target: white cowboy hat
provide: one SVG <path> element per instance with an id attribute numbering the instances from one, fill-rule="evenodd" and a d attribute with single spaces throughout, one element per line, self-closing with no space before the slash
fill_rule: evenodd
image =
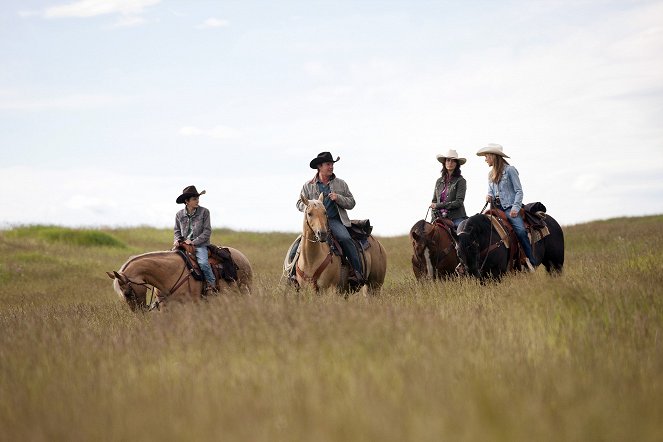
<path id="1" fill-rule="evenodd" d="M 501 145 L 493 143 L 489 143 L 488 145 L 482 148 L 478 151 L 476 155 L 479 156 L 483 156 L 487 154 L 493 154 L 501 156 L 505 158 L 511 158 L 503 152 L 503 148 Z"/>
<path id="2" fill-rule="evenodd" d="M 453 149 L 449 149 L 446 154 L 440 154 L 436 156 L 437 160 L 442 163 L 444 164 L 445 160 L 448 158 L 454 159 L 458 161 L 459 165 L 463 165 L 466 161 L 466 158 L 459 158 L 458 155 L 457 151 Z"/>

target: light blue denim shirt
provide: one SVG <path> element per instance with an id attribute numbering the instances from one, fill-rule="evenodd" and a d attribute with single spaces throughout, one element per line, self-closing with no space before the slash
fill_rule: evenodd
<path id="1" fill-rule="evenodd" d="M 517 170 L 514 166 L 506 165 L 501 177 L 497 184 L 489 180 L 488 194 L 494 198 L 499 196 L 502 206 L 505 210 L 512 208 L 519 211 L 522 206 L 523 198 L 523 191 Z"/>

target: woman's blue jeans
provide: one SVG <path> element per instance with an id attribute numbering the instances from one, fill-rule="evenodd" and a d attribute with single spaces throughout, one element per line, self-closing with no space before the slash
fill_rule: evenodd
<path id="1" fill-rule="evenodd" d="M 511 218 L 510 214 L 511 208 L 503 209 L 503 210 L 507 218 L 511 224 L 524 250 L 525 254 L 532 264 L 532 265 L 536 265 L 531 246 L 524 223 L 524 221 L 520 215 L 515 218 Z"/>

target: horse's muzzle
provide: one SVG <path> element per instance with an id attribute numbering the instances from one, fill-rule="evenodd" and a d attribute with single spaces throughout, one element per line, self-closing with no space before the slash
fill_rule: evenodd
<path id="1" fill-rule="evenodd" d="M 326 242 L 328 234 L 327 231 L 316 231 L 315 233 L 315 237 L 318 242 Z"/>

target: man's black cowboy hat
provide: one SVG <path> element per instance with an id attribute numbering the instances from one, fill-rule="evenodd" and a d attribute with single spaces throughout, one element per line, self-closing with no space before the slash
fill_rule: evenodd
<path id="1" fill-rule="evenodd" d="M 183 193 L 176 199 L 176 203 L 179 204 L 183 203 L 188 199 L 192 197 L 197 197 L 206 193 L 205 189 L 200 193 L 197 191 L 195 186 L 191 185 L 183 189 Z"/>
<path id="2" fill-rule="evenodd" d="M 320 152 L 317 157 L 310 161 L 310 167 L 313 169 L 317 169 L 318 165 L 323 163 L 330 162 L 334 163 L 340 160 L 340 157 L 337 157 L 334 161 L 330 152 Z"/>

